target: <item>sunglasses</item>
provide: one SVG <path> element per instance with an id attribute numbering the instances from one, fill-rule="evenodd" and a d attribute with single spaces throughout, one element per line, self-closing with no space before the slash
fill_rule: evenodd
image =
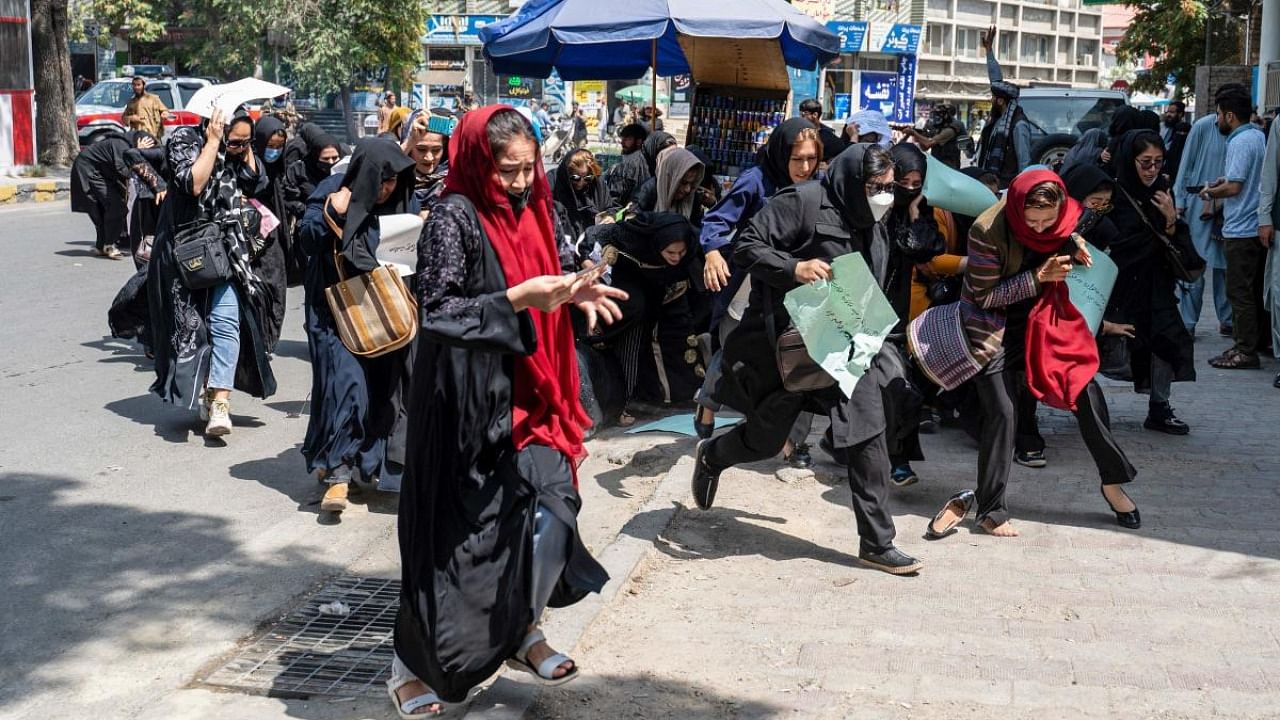
<path id="1" fill-rule="evenodd" d="M 1137 159 L 1136 162 L 1141 169 L 1148 170 L 1163 165 L 1163 158 L 1159 158 L 1157 159 Z"/>
<path id="2" fill-rule="evenodd" d="M 587 182 L 594 181 L 597 176 L 593 175 L 583 175 L 571 174 L 570 177 L 571 181 L 576 182 Z"/>
<path id="3" fill-rule="evenodd" d="M 239 149 L 247 147 L 251 144 L 251 139 L 244 139 L 242 140 L 229 140 L 225 143 L 228 148 L 235 149 Z"/>
<path id="4" fill-rule="evenodd" d="M 867 192 L 872 195 L 893 191 L 896 185 L 894 182 L 882 183 L 866 182 L 865 187 Z"/>

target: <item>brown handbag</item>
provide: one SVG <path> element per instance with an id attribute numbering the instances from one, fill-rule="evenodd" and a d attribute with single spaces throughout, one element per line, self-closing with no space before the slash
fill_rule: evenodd
<path id="1" fill-rule="evenodd" d="M 416 337 L 418 326 L 417 305 L 398 272 L 390 266 L 383 265 L 349 279 L 343 270 L 344 261 L 336 246 L 333 254 L 340 281 L 324 290 L 341 342 L 352 354 L 362 357 L 377 357 L 405 347 Z M 324 215 L 331 230 L 340 239 L 341 230 L 328 215 L 329 204 L 326 200 Z"/>
<path id="2" fill-rule="evenodd" d="M 766 329 L 770 337 L 775 338 L 775 351 L 777 367 L 785 390 L 796 393 L 822 390 L 834 386 L 837 381 L 812 359 L 797 328 L 790 326 L 781 332 L 776 331 L 772 300 L 772 289 L 765 285 L 764 292 Z"/>

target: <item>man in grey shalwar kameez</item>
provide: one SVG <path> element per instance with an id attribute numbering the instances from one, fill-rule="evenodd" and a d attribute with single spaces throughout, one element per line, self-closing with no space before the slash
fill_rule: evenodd
<path id="1" fill-rule="evenodd" d="M 1264 283 L 1264 308 L 1270 313 L 1273 348 L 1280 349 L 1280 253 L 1274 227 L 1280 223 L 1280 158 L 1280 122 L 1273 121 L 1267 143 L 1261 178 L 1258 215 L 1260 240 L 1270 247 Z M 1280 390 L 1280 373 L 1272 384 Z"/>
<path id="2" fill-rule="evenodd" d="M 1195 195 L 1201 187 L 1222 177 L 1225 163 L 1226 139 L 1218 130 L 1215 115 L 1211 114 L 1195 121 L 1187 138 L 1174 188 L 1176 204 L 1188 225 L 1195 248 L 1206 261 L 1208 273 L 1195 283 L 1179 283 L 1180 309 L 1184 323 L 1193 336 L 1201 312 L 1205 282 L 1212 275 L 1213 301 L 1220 328 L 1224 329 L 1232 325 L 1232 311 L 1226 295 L 1226 257 L 1221 238 L 1212 234 L 1213 220 L 1201 218 L 1204 203 Z"/>

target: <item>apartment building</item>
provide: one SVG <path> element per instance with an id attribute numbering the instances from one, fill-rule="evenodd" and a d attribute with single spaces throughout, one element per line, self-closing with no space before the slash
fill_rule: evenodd
<path id="1" fill-rule="evenodd" d="M 1102 70 L 1103 8 L 1085 5 L 1079 0 L 925 0 L 925 30 L 919 53 L 917 97 L 923 102 L 946 100 L 957 105 L 971 124 L 990 109 L 987 73 L 980 35 L 992 24 L 998 27 L 996 53 L 1007 79 L 1026 88 L 1034 84 L 1095 89 L 1106 82 Z"/>

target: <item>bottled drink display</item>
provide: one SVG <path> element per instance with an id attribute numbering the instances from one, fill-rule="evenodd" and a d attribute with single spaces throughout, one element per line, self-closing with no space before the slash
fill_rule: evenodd
<path id="1" fill-rule="evenodd" d="M 755 165 L 757 152 L 774 128 L 785 120 L 785 98 L 751 98 L 697 93 L 692 111 L 692 144 L 700 145 L 722 173 L 732 176 L 740 175 L 742 171 Z"/>

